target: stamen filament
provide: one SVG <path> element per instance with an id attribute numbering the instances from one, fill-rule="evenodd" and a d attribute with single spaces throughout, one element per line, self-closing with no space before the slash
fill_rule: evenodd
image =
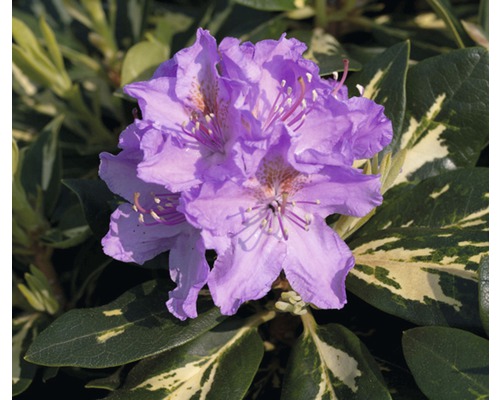
<path id="1" fill-rule="evenodd" d="M 341 79 L 340 82 L 338 82 L 333 91 L 333 96 L 337 96 L 336 95 L 344 83 L 347 77 L 349 64 L 349 60 L 348 59 L 344 59 L 343 61 L 344 67 L 343 74 Z"/>

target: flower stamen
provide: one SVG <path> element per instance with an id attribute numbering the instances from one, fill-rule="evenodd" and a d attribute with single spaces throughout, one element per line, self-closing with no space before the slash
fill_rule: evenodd
<path id="1" fill-rule="evenodd" d="M 342 77 L 340 81 L 335 86 L 332 93 L 335 98 L 337 94 L 340 89 L 344 83 L 347 77 L 349 64 L 349 60 L 347 59 L 343 59 L 344 68 Z M 338 78 L 338 73 L 337 76 Z"/>
<path id="2" fill-rule="evenodd" d="M 185 216 L 177 210 L 179 195 L 171 194 L 161 194 L 157 195 L 151 193 L 155 206 L 150 209 L 145 208 L 139 201 L 141 194 L 138 192 L 134 192 L 134 203 L 132 207 L 134 211 L 139 213 L 138 219 L 140 223 L 146 226 L 150 226 L 159 224 L 170 225 L 175 225 L 185 221 Z M 153 220 L 152 222 L 146 222 L 145 215 L 150 215 Z M 161 204 L 163 200 L 165 203 Z"/>

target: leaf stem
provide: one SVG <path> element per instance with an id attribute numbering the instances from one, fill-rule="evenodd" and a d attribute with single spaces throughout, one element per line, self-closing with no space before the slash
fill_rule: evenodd
<path id="1" fill-rule="evenodd" d="M 306 308 L 307 312 L 299 317 L 301 318 L 304 327 L 305 333 L 306 331 L 309 335 L 316 331 L 317 325 L 317 324 L 309 308 Z"/>
<path id="2" fill-rule="evenodd" d="M 250 327 L 257 327 L 273 319 L 277 316 L 277 312 L 273 310 L 266 310 L 259 313 L 248 319 L 246 325 Z"/>

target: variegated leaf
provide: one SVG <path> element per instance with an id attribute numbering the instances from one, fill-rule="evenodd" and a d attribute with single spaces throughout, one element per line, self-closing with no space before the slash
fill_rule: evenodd
<path id="1" fill-rule="evenodd" d="M 418 227 L 468 229 L 487 231 L 489 224 L 489 173 L 487 168 L 473 168 L 452 171 L 424 180 L 416 185 L 394 189 L 388 192 L 381 207 L 377 209 L 376 213 L 358 234 L 375 234 L 380 230 L 397 227 Z"/>
<path id="2" fill-rule="evenodd" d="M 182 322 L 170 314 L 165 305 L 170 287 L 162 281 L 149 281 L 132 289 L 107 305 L 95 308 L 71 310 L 56 320 L 34 340 L 26 355 L 26 359 L 32 363 L 50 366 L 75 366 L 93 368 L 102 368 L 121 365 L 163 352 L 192 340 L 220 323 L 223 319 L 220 315 L 219 310 L 209 303 L 200 301 L 198 306 L 199 316 L 195 319 Z"/>
<path id="3" fill-rule="evenodd" d="M 304 57 L 313 61 L 319 66 L 320 75 L 331 77 L 332 73 L 336 71 L 343 71 L 344 67 L 343 59 L 349 59 L 349 71 L 356 71 L 361 69 L 361 64 L 350 56 L 336 38 L 321 28 L 316 28 L 312 31 L 304 30 L 291 31 L 291 36 L 295 37 L 307 44 L 308 50 L 304 53 Z"/>
<path id="4" fill-rule="evenodd" d="M 410 48 L 409 42 L 402 42 L 391 47 L 381 54 L 363 66 L 363 70 L 358 74 L 354 74 L 347 81 L 351 96 L 357 95 L 355 85 L 361 85 L 364 89 L 363 97 L 371 99 L 385 107 L 384 113 L 392 122 L 395 138 L 400 134 L 406 105 L 406 79 L 408 68 L 408 60 Z"/>
<path id="5" fill-rule="evenodd" d="M 34 377 L 38 367 L 30 363 L 26 362 L 23 358 L 27 348 L 36 333 L 36 326 L 41 315 L 40 313 L 35 313 L 13 319 L 12 355 L 12 394 L 17 395 L 21 393 L 29 387 Z"/>
<path id="6" fill-rule="evenodd" d="M 140 362 L 128 374 L 124 387 L 107 398 L 112 400 L 195 399 L 199 400 L 240 399 L 244 396 L 257 370 L 263 355 L 263 344 L 255 327 L 229 321 L 216 329 L 206 333 L 195 340 L 173 350 Z"/>
<path id="7" fill-rule="evenodd" d="M 473 45 L 473 43 L 468 36 L 463 26 L 460 21 L 456 16 L 453 8 L 448 0 L 427 0 L 428 4 L 432 7 L 435 12 L 445 23 L 448 29 L 452 35 L 455 41 L 459 48 L 464 48 L 467 46 Z"/>
<path id="8" fill-rule="evenodd" d="M 388 196 L 388 201 L 379 209 L 374 217 L 358 232 L 359 236 L 350 243 L 356 259 L 356 266 L 349 275 L 347 281 L 348 289 L 369 303 L 387 312 L 419 324 L 438 324 L 479 329 L 481 325 L 478 312 L 478 268 L 481 257 L 487 253 L 489 248 L 488 221 L 488 169 L 477 168 L 453 171 L 427 179 L 408 189 L 396 191 L 397 195 Z"/>
<path id="9" fill-rule="evenodd" d="M 488 52 L 482 48 L 466 48 L 424 60 L 408 71 L 407 90 L 408 94 L 406 116 L 401 135 L 396 132 L 391 148 L 395 150 L 403 148 L 408 149 L 405 164 L 395 184 L 413 180 L 418 180 L 460 167 L 473 166 L 477 160 L 488 139 Z"/>
<path id="10" fill-rule="evenodd" d="M 417 384 L 429 400 L 485 400 L 489 398 L 489 357 L 488 340 L 466 331 L 452 328 L 437 327 L 419 327 L 404 332 L 402 341 L 404 356 Z"/>
<path id="11" fill-rule="evenodd" d="M 344 400 L 357 399 L 392 399 L 376 363 L 362 342 L 351 332 L 341 325 L 333 324 L 322 326 L 317 326 L 311 316 L 306 315 L 304 319 L 304 332 L 294 346 L 288 364 L 281 399 L 286 400 L 299 400 L 306 399 L 315 400 L 340 399 Z"/>
<path id="12" fill-rule="evenodd" d="M 392 228 L 355 240 L 350 244 L 356 260 L 356 266 L 350 273 L 347 280 L 348 289 L 369 303 L 389 313 L 421 325 L 446 325 L 478 329 L 481 325 L 478 312 L 478 264 L 482 254 L 488 252 L 488 233 L 483 231 L 454 229 L 418 228 Z"/>
<path id="13" fill-rule="evenodd" d="M 479 310 L 482 323 L 485 331 L 489 335 L 489 256 L 487 255 L 481 259 L 480 265 L 479 276 L 479 298 L 480 310 Z"/>

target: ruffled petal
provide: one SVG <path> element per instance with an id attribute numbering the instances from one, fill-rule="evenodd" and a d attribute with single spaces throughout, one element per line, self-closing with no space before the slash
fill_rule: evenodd
<path id="1" fill-rule="evenodd" d="M 143 138 L 141 142 L 141 146 L 144 150 L 145 156 L 144 160 L 138 166 L 138 176 L 145 181 L 158 184 L 164 186 L 173 192 L 179 192 L 201 183 L 200 176 L 198 172 L 198 163 L 202 156 L 201 150 L 197 147 L 185 146 L 174 137 L 170 136 L 164 136 L 161 132 L 154 130 L 150 130 Z"/>
<path id="2" fill-rule="evenodd" d="M 298 191 L 294 194 L 292 199 L 297 203 L 305 210 L 313 214 L 317 214 L 323 217 L 336 213 L 360 217 L 364 216 L 377 206 L 381 204 L 383 199 L 380 190 L 381 184 L 379 175 L 365 175 L 359 170 L 348 167 L 326 167 L 317 173 L 309 175 L 307 180 Z"/>
<path id="3" fill-rule="evenodd" d="M 134 193 L 164 192 L 165 190 L 163 186 L 151 184 L 142 180 L 138 177 L 137 166 L 143 157 L 143 153 L 139 146 L 140 137 L 144 134 L 145 130 L 135 123 L 129 126 L 120 136 L 120 146 L 123 150 L 118 155 L 114 155 L 104 152 L 100 154 L 100 160 L 99 175 L 106 183 L 111 191 L 119 195 L 131 203 L 134 201 Z"/>
<path id="4" fill-rule="evenodd" d="M 241 304 L 247 301 L 259 299 L 266 295 L 281 271 L 286 248 L 284 243 L 279 241 L 273 236 L 263 233 L 259 226 L 253 226 L 251 231 L 246 232 L 233 239 L 231 248 L 217 258 L 208 280 L 208 284 L 215 304 L 221 308 L 221 313 L 225 315 L 232 315 L 237 311 Z"/>
<path id="5" fill-rule="evenodd" d="M 391 121 L 384 115 L 384 107 L 367 98 L 359 97 L 352 97 L 346 101 L 349 111 L 348 115 L 353 124 L 351 136 L 351 142 L 353 153 L 355 159 L 363 159 L 372 157 L 379 152 L 391 142 L 393 134 L 392 125 Z"/>
<path id="6" fill-rule="evenodd" d="M 171 279 L 176 283 L 177 287 L 173 290 L 169 292 L 169 299 L 166 304 L 171 313 L 181 320 L 197 317 L 196 301 L 200 290 L 207 282 L 209 271 L 209 267 L 205 257 L 205 249 L 199 231 L 193 229 L 187 234 L 179 235 L 176 239 L 175 245 L 171 248 L 169 256 L 169 266 Z"/>
<path id="7" fill-rule="evenodd" d="M 173 238 L 184 230 L 188 224 L 185 223 L 172 226 L 159 224 L 150 226 L 140 223 L 138 219 L 138 213 L 133 210 L 132 205 L 125 203 L 119 206 L 111 215 L 110 228 L 108 232 L 101 242 L 103 246 L 104 253 L 113 258 L 125 262 L 133 262 L 141 264 L 153 258 L 157 255 L 171 248 L 174 243 Z"/>
<path id="8" fill-rule="evenodd" d="M 145 81 L 132 83 L 124 86 L 124 92 L 137 99 L 142 113 L 143 120 L 150 121 L 159 129 L 170 129 L 180 133 L 182 124 L 189 121 L 189 115 L 183 103 L 180 101 L 175 92 L 176 78 L 170 77 L 161 77 Z"/>
<path id="9" fill-rule="evenodd" d="M 286 276 L 291 286 L 302 298 L 306 303 L 311 303 L 320 308 L 327 309 L 341 309 L 346 302 L 345 280 L 349 271 L 354 265 L 354 259 L 348 247 L 332 229 L 327 226 L 323 219 L 314 216 L 308 231 L 305 231 L 291 223 L 289 238 L 287 242 L 287 254 L 283 264 Z"/>

